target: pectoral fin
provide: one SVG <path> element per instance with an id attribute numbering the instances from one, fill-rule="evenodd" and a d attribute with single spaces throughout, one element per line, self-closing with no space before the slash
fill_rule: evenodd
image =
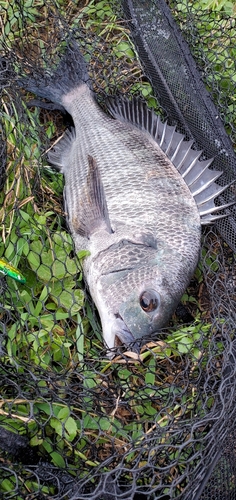
<path id="1" fill-rule="evenodd" d="M 99 230 L 105 230 L 109 233 L 113 232 L 111 227 L 103 184 L 97 164 L 95 160 L 92 156 L 88 156 L 88 165 L 89 163 L 88 173 L 85 186 L 81 196 L 82 202 L 80 206 L 80 212 L 78 217 L 73 217 L 72 225 L 74 230 L 80 235 L 89 239 L 93 233 Z"/>

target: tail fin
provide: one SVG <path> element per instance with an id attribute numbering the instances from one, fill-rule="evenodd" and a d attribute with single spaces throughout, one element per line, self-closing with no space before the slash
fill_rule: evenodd
<path id="1" fill-rule="evenodd" d="M 80 51 L 78 44 L 74 40 L 70 40 L 67 45 L 66 51 L 62 57 L 58 66 L 55 71 L 50 74 L 48 70 L 43 74 L 32 77 L 25 76 L 18 81 L 19 85 L 40 97 L 45 98 L 57 104 L 62 104 L 62 96 L 66 94 L 83 83 L 86 83 L 89 87 L 89 75 L 88 75 L 86 63 L 83 56 Z"/>

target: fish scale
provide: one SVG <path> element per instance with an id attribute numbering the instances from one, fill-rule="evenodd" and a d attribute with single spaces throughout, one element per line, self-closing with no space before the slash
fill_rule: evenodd
<path id="1" fill-rule="evenodd" d="M 162 161 L 166 161 L 164 155 L 160 152 L 150 154 L 149 158 L 145 158 L 145 162 L 141 161 L 145 153 L 147 139 L 142 137 L 137 129 L 135 136 L 135 153 L 133 146 L 131 152 L 128 148 L 133 139 L 134 131 L 127 129 L 121 122 L 118 127 L 122 131 L 116 144 L 114 142 L 114 135 L 110 120 L 98 110 L 98 115 L 93 121 L 93 128 L 94 132 L 91 136 L 91 128 L 83 126 L 85 110 L 88 103 L 81 101 L 79 106 L 73 110 L 68 105 L 68 110 L 72 112 L 76 130 L 77 139 L 80 144 L 79 155 L 78 159 L 78 148 L 71 152 L 71 161 L 75 163 L 79 161 L 84 162 L 84 170 L 78 169 L 65 170 L 64 174 L 67 180 L 66 187 L 69 186 L 69 191 L 67 197 L 73 197 L 73 205 L 76 206 L 74 185 L 70 180 L 71 172 L 75 181 L 81 184 L 86 182 L 87 155 L 91 154 L 96 160 L 101 174 L 105 190 L 111 222 L 117 218 L 127 222 L 130 215 L 137 226 L 144 224 L 134 208 L 142 206 L 142 213 L 149 218 L 152 210 L 155 232 L 159 208 L 163 209 L 163 204 L 166 204 L 166 195 L 172 196 L 172 209 L 174 217 L 176 209 L 173 197 L 177 197 L 177 202 L 179 206 L 180 191 L 176 187 L 176 181 L 171 185 L 166 186 L 166 178 L 174 178 L 173 166 L 162 181 L 162 163 L 158 171 L 156 157 L 163 156 Z M 158 195 L 155 186 L 147 180 L 148 172 L 154 182 L 153 171 L 159 184 Z M 88 117 L 88 123 L 97 110 L 96 102 L 88 104 L 95 109 Z M 182 189 L 191 200 L 187 187 L 180 177 L 179 183 L 182 181 Z M 106 156 L 106 149 L 113 150 L 112 155 Z M 150 198 L 155 200 L 150 211 Z M 106 130 L 105 126 L 109 126 L 111 130 Z M 101 141 L 101 129 L 103 134 L 103 140 Z M 139 145 L 143 148 L 139 154 Z M 120 160 L 126 156 L 126 162 Z M 195 204 L 191 203 L 196 212 Z M 117 136 L 117 126 L 114 132 Z M 78 172 L 78 178 L 73 175 Z M 143 187 L 140 193 L 140 183 Z M 101 122 L 102 122 L 100 131 L 98 130 Z M 125 133 L 125 141 L 122 140 Z"/>
<path id="2" fill-rule="evenodd" d="M 217 211 L 226 209 L 231 203 L 218 207 L 214 205 L 214 199 L 229 186 L 220 187 L 215 182 L 221 173 L 210 169 L 211 160 L 200 161 L 201 152 L 192 149 L 193 144 L 166 123 L 162 123 L 159 117 L 142 102 L 136 99 L 114 98 L 107 100 L 108 115 L 101 110 L 90 87 L 85 63 L 76 42 L 71 41 L 57 68 L 50 76 L 42 75 L 36 79 L 27 77 L 20 83 L 33 92 L 54 102 L 71 114 L 75 126 L 49 151 L 48 160 L 65 175 L 64 195 L 69 225 L 77 250 L 86 249 L 91 253 L 83 261 L 84 274 L 92 297 L 98 309 L 102 325 L 104 341 L 111 355 L 118 341 L 137 349 L 137 341 L 154 334 L 167 324 L 193 274 L 199 258 L 201 230 L 201 224 L 211 223 L 226 214 L 217 215 Z"/>

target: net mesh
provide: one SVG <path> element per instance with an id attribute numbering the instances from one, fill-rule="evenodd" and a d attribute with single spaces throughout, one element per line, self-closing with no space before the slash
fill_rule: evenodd
<path id="1" fill-rule="evenodd" d="M 235 177 L 234 145 L 236 136 L 235 101 L 235 6 L 228 1 L 228 10 L 205 10 L 199 2 L 170 2 L 171 13 L 179 24 L 194 57 L 193 61 L 184 42 L 178 42 L 186 69 L 186 56 L 198 93 L 191 91 L 191 110 L 187 110 L 189 87 L 186 83 L 186 71 L 182 73 L 182 86 L 176 84 L 176 65 L 173 60 L 173 40 L 168 52 L 164 45 L 166 28 L 160 24 L 168 19 L 168 30 L 179 38 L 180 34 L 164 3 L 152 0 L 126 3 L 125 8 L 117 1 L 54 2 L 50 0 L 8 1 L 1 0 L 2 19 L 0 73 L 1 104 L 0 181 L 0 206 L 1 230 L 0 259 L 5 259 L 26 278 L 26 284 L 0 273 L 0 380 L 1 394 L 0 419 L 0 497 L 4 499 L 134 499 L 236 499 L 235 484 L 235 326 L 236 320 L 235 213 L 232 207 L 228 221 L 203 230 L 201 259 L 195 274 L 167 329 L 144 344 L 139 359 L 134 354 L 121 349 L 113 360 L 107 359 L 98 315 L 84 283 L 81 264 L 84 253 L 75 254 L 73 242 L 66 225 L 63 203 L 63 178 L 47 165 L 46 151 L 61 135 L 70 122 L 70 117 L 59 110 L 36 107 L 35 97 L 17 87 L 17 75 L 32 74 L 55 65 L 69 32 L 78 40 L 88 65 L 91 82 L 103 109 L 107 95 L 123 93 L 129 96 L 138 95 L 189 136 L 193 136 L 201 148 L 203 136 L 207 156 L 216 156 L 214 167 L 224 171 L 223 183 Z M 199 73 L 213 96 L 215 106 L 203 92 Z M 156 52 L 157 35 L 162 37 L 161 59 Z M 225 153 L 210 148 L 220 140 Z M 203 119 L 200 95 L 208 104 Z M 211 116 L 220 116 L 224 125 L 211 121 Z M 225 196 L 227 202 L 234 194 L 233 185 Z"/>
<path id="2" fill-rule="evenodd" d="M 221 178 L 222 185 L 235 179 L 236 167 L 236 159 L 232 144 L 221 120 L 221 113 L 225 121 L 225 111 L 222 107 L 221 88 L 233 93 L 235 64 L 234 58 L 235 44 L 229 40 L 230 34 L 234 28 L 235 19 L 220 19 L 217 13 L 196 13 L 192 31 L 199 30 L 198 37 L 204 40 L 199 45 L 203 60 L 206 65 L 206 52 L 212 63 L 212 69 L 216 67 L 215 54 L 218 49 L 221 61 L 224 57 L 227 61 L 228 71 L 224 72 L 222 63 L 223 78 L 220 74 L 220 63 L 218 63 L 218 77 L 215 72 L 213 87 L 214 91 L 218 81 L 219 105 L 219 111 L 214 104 L 201 78 L 203 71 L 199 72 L 195 62 L 189 51 L 189 47 L 182 35 L 165 1 L 154 2 L 148 10 L 142 0 L 131 1 L 125 2 L 125 10 L 130 21 L 131 31 L 146 73 L 152 82 L 154 90 L 172 123 L 177 124 L 189 139 L 194 139 L 196 146 L 204 151 L 204 156 L 209 158 L 214 157 L 214 167 L 224 172 Z M 235 208 L 232 208 L 233 215 L 218 223 L 220 232 L 235 251 Z M 232 187 L 232 192 L 228 191 L 226 195 L 222 196 L 222 202 L 229 201 L 230 196 L 235 196 L 235 187 Z M 234 99 L 229 99 L 226 110 L 234 110 Z M 176 14 L 179 18 L 185 6 L 177 6 Z M 194 39 L 189 37 L 190 46 L 196 44 L 196 33 Z M 235 143 L 235 136 L 230 125 L 228 129 Z M 187 40 L 190 29 L 184 30 Z M 210 77 L 205 82 L 209 82 L 214 79 Z M 209 53 L 213 46 L 213 54 Z M 209 34 L 204 39 L 204 33 Z M 220 32 L 217 30 L 220 23 Z M 222 32 L 226 33 L 222 38 Z M 181 12 L 177 9 L 181 7 Z"/>

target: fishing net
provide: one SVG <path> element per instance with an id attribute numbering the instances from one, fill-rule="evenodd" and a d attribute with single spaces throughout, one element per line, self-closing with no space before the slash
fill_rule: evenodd
<path id="1" fill-rule="evenodd" d="M 44 108 L 39 107 L 37 98 L 17 85 L 17 77 L 28 74 L 35 76 L 56 66 L 69 34 L 78 41 L 88 65 L 91 83 L 101 105 L 105 109 L 107 96 L 123 93 L 129 97 L 138 96 L 186 135 L 195 139 L 197 147 L 204 150 L 203 157 L 215 156 L 214 168 L 224 171 L 220 183 L 230 183 L 235 177 L 236 106 L 235 101 L 235 4 L 216 1 L 208 11 L 206 2 L 171 1 L 169 7 L 162 1 L 107 2 L 103 1 L 55 2 L 49 0 L 1 1 L 1 43 L 0 76 L 1 110 L 0 170 L 1 268 L 4 259 L 14 267 L 7 268 L 8 275 L 0 274 L 0 402 L 0 498 L 7 499 L 142 499 L 170 499 L 232 500 L 236 498 L 235 467 L 236 339 L 235 209 L 230 207 L 228 219 L 203 230 L 201 258 L 197 270 L 168 327 L 147 341 L 139 356 L 121 347 L 112 360 L 107 357 L 98 316 L 83 279 L 81 263 L 85 252 L 76 253 L 67 227 L 63 204 L 63 177 L 48 165 L 46 152 L 72 123 L 69 115 L 46 102 Z M 231 185 L 224 196 L 223 202 L 233 200 L 235 186 Z M 20 279 L 12 279 L 15 271 Z"/>

